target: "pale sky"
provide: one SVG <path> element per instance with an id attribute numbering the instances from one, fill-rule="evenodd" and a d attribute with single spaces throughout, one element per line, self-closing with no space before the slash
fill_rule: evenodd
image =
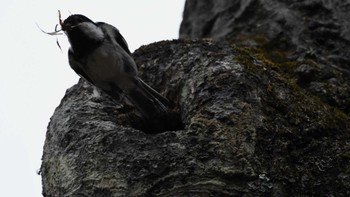
<path id="1" fill-rule="evenodd" d="M 61 10 L 63 20 L 71 14 L 83 14 L 93 20 L 106 22 L 118 28 L 128 43 L 131 51 L 148 44 L 158 41 L 178 38 L 179 27 L 181 22 L 185 0 L 113 0 L 109 1 L 69 0 L 22 0 L 6 1 L 2 0 L 0 10 L 0 37 L 1 51 L 0 56 L 2 61 L 0 65 L 0 158 L 0 197 L 36 197 L 41 196 L 41 177 L 35 173 L 40 169 L 43 146 L 47 127 L 50 118 L 63 97 L 66 90 L 78 82 L 78 76 L 69 67 L 67 59 L 67 52 L 69 45 L 65 36 L 57 36 L 63 51 L 62 53 L 56 44 L 56 37 L 44 34 L 36 27 L 35 22 L 46 31 L 53 31 L 55 26 L 58 22 L 57 10 Z"/>

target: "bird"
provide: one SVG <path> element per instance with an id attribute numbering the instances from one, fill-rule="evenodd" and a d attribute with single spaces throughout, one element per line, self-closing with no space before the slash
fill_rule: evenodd
<path id="1" fill-rule="evenodd" d="M 138 75 L 138 69 L 129 49 L 126 41 L 117 28 L 105 22 L 94 22 L 86 16 L 79 14 L 72 14 L 62 22 L 60 18 L 61 29 L 67 35 L 70 46 L 68 50 L 68 57 L 70 66 L 78 75 L 86 80 L 93 85 L 105 92 L 113 98 L 119 100 L 119 95 L 124 95 L 140 112 L 145 119 L 150 119 L 167 115 L 169 106 L 169 101 L 163 96 L 142 80 Z"/>

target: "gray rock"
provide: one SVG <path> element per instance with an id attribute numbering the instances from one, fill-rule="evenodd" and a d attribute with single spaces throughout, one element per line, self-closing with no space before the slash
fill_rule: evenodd
<path id="1" fill-rule="evenodd" d="M 179 130 L 166 131 L 156 134 L 146 134 L 144 124 L 133 107 L 122 102 L 113 101 L 106 95 L 94 89 L 83 80 L 68 90 L 51 119 L 47 133 L 41 170 L 44 196 L 239 196 L 288 196 L 288 194 L 313 196 L 324 195 L 330 196 L 340 194 L 349 195 L 350 187 L 350 179 L 347 175 L 350 170 L 349 161 L 350 157 L 349 134 L 350 122 L 348 116 L 299 87 L 296 82 L 276 71 L 273 65 L 265 63 L 244 50 L 224 43 L 207 41 L 174 41 L 161 42 L 142 47 L 133 54 L 140 69 L 141 78 L 174 102 L 174 109 L 179 111 L 184 127 Z"/>
<path id="2" fill-rule="evenodd" d="M 319 0 L 289 1 L 278 0 L 188 0 L 186 4 L 179 37 L 189 39 L 208 38 L 226 40 L 234 44 L 242 46 L 257 47 L 264 56 L 272 62 L 276 63 L 284 73 L 299 81 L 301 86 L 327 103 L 338 108 L 349 115 L 350 111 L 350 34 L 350 0 L 333 0 L 335 1 Z M 299 69 L 296 76 L 294 70 L 303 64 L 310 64 L 310 60 L 317 73 L 313 72 L 311 77 L 308 69 L 304 72 Z M 335 78 L 337 82 L 337 86 L 332 82 Z M 322 86 L 313 86 L 314 82 Z"/>
<path id="3" fill-rule="evenodd" d="M 133 54 L 140 71 L 140 77 L 173 102 L 170 115 L 164 125 L 155 126 L 141 118 L 139 112 L 122 98 L 118 101 L 112 100 L 105 94 L 95 89 L 83 80 L 68 90 L 52 117 L 48 127 L 41 169 L 44 196 L 72 196 L 76 197 L 91 196 L 291 196 L 350 196 L 350 117 L 350 72 L 349 67 L 350 21 L 350 1 L 307 0 L 303 1 L 265 0 L 187 0 L 179 37 L 186 39 L 160 42 L 142 47 Z M 188 39 L 209 39 L 192 41 Z"/>

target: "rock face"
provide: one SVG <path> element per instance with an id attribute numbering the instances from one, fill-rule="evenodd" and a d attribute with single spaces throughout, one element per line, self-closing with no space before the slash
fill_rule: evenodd
<path id="1" fill-rule="evenodd" d="M 133 54 L 140 71 L 141 78 L 173 102 L 173 111 L 179 114 L 181 122 L 177 119 L 161 133 L 151 135 L 152 129 L 129 103 L 113 101 L 105 94 L 95 89 L 83 80 L 68 90 L 52 117 L 48 127 L 41 170 L 44 196 L 80 196 L 266 196 L 338 196 L 350 196 L 350 128 L 348 87 L 349 81 L 345 74 L 350 70 L 346 65 L 348 49 L 346 41 L 340 42 L 337 37 L 331 37 L 325 42 L 320 42 L 315 53 L 309 54 L 303 47 L 316 47 L 316 35 L 309 35 L 310 40 L 302 40 L 301 35 L 307 35 L 307 29 L 303 29 L 302 21 L 291 21 L 287 18 L 284 26 L 276 22 L 280 13 L 301 19 L 304 13 L 312 14 L 320 20 L 339 20 L 339 36 L 346 40 L 349 36 L 348 20 L 322 15 L 316 9 L 329 14 L 347 15 L 345 2 L 311 1 L 295 2 L 288 4 L 283 1 L 226 1 L 188 0 L 186 5 L 180 37 L 193 38 L 210 37 L 218 40 L 179 40 L 159 42 L 142 47 Z M 327 42 L 339 45 L 339 55 L 335 56 L 336 47 L 328 48 Z M 324 27 L 314 31 L 331 31 Z M 327 6 L 327 12 L 320 7 Z M 244 21 L 252 27 L 244 26 Z M 305 32 L 299 34 L 293 31 Z"/>
<path id="2" fill-rule="evenodd" d="M 273 61 L 283 63 L 289 58 L 299 62 L 292 67 L 284 66 L 288 73 L 295 76 L 301 86 L 331 105 L 335 106 L 350 115 L 350 49 L 350 0 L 334 0 L 336 1 L 318 0 L 292 1 L 276 0 L 219 0 L 215 1 L 207 0 L 191 0 L 186 2 L 183 20 L 180 31 L 180 37 L 194 39 L 202 38 L 225 39 L 239 45 L 263 47 L 266 52 L 270 54 Z"/>
<path id="3" fill-rule="evenodd" d="M 44 196 L 230 196 L 257 195 L 310 194 L 308 195 L 346 193 L 350 190 L 349 164 L 349 119 L 344 113 L 313 96 L 293 82 L 241 49 L 226 44 L 203 41 L 194 42 L 182 41 L 169 41 L 154 44 L 140 48 L 134 55 L 145 80 L 177 104 L 185 127 L 181 130 L 164 132 L 159 134 L 147 134 L 132 127 L 137 127 L 137 122 L 130 122 L 136 115 L 132 108 L 116 104 L 106 96 L 97 94 L 91 87 L 82 80 L 69 90 L 54 114 L 49 125 L 44 150 L 42 169 Z"/>

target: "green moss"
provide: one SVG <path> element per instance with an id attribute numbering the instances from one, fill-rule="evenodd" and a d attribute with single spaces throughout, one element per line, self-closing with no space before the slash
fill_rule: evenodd
<path id="1" fill-rule="evenodd" d="M 346 151 L 342 151 L 339 155 L 339 157 L 345 160 L 350 160 L 350 153 L 347 149 Z"/>
<path id="2" fill-rule="evenodd" d="M 294 75 L 294 70 L 302 63 L 306 63 L 311 66 L 318 67 L 317 63 L 311 59 L 306 60 L 306 62 L 301 62 L 287 58 L 291 53 L 291 52 L 272 47 L 272 50 L 268 50 L 264 45 L 252 47 L 242 46 L 234 46 L 234 50 L 237 50 L 235 60 L 245 66 L 246 70 L 253 76 L 257 76 L 259 85 L 266 88 L 266 90 L 261 96 L 268 106 L 272 107 L 273 111 L 270 113 L 280 113 L 284 114 L 284 117 L 287 117 L 290 123 L 297 127 L 312 127 L 312 124 L 316 124 L 317 128 L 311 129 L 311 132 L 324 132 L 320 136 L 325 135 L 329 135 L 333 129 L 337 129 L 344 121 L 349 120 L 349 117 L 340 110 L 333 107 L 325 103 L 318 97 L 311 94 L 299 86 Z M 259 36 L 259 40 L 264 44 L 266 40 Z M 286 95 L 281 97 L 281 92 Z"/>
<path id="3" fill-rule="evenodd" d="M 291 74 L 296 67 L 301 63 L 288 57 L 294 52 L 288 50 L 287 47 L 282 47 L 284 46 L 283 42 L 289 43 L 285 39 L 275 40 L 270 40 L 267 36 L 260 34 L 250 35 L 244 34 L 239 35 L 231 36 L 228 40 L 228 42 L 236 44 L 238 48 L 243 54 L 248 53 L 248 56 L 252 56 L 259 60 L 263 65 L 269 65 L 273 69 L 279 69 L 283 70 L 283 72 Z"/>
<path id="4" fill-rule="evenodd" d="M 253 51 L 254 49 L 246 47 L 241 47 L 243 48 L 236 48 L 234 49 L 238 51 L 236 58 L 235 56 L 236 61 L 237 61 L 246 67 L 246 69 L 250 70 L 256 68 L 256 64 L 255 66 L 253 59 L 254 61 L 254 55 L 253 57 L 254 52 Z"/>
<path id="5" fill-rule="evenodd" d="M 238 34 L 240 35 L 236 35 L 228 36 L 228 38 L 229 42 L 234 43 L 239 43 L 244 45 L 244 43 L 249 42 L 255 42 L 252 44 L 259 45 L 264 45 L 270 42 L 269 41 L 269 40 L 265 35 L 261 34 Z"/>

